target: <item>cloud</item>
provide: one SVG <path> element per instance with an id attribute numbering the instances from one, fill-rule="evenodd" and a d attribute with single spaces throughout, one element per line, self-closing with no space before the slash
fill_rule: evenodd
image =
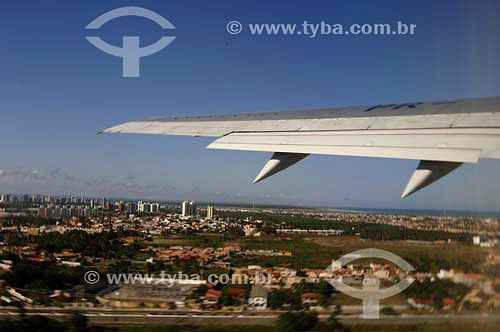
<path id="1" fill-rule="evenodd" d="M 40 174 L 40 173 L 37 169 L 30 171 L 29 174 L 24 178 L 30 179 L 36 181 L 44 182 L 48 180 L 50 178 L 46 175 Z"/>
<path id="2" fill-rule="evenodd" d="M 0 182 L 6 187 L 2 190 L 8 190 L 12 192 L 33 192 L 48 193 L 67 194 L 71 193 L 84 195 L 136 197 L 170 196 L 172 199 L 176 189 L 173 185 L 163 183 L 141 184 L 132 176 L 120 178 L 105 176 L 96 176 L 92 177 L 80 176 L 75 175 L 68 171 L 60 168 L 57 168 L 46 171 L 36 169 L 28 170 L 18 170 L 12 171 L 0 170 Z"/>
<path id="3" fill-rule="evenodd" d="M 60 168 L 56 168 L 54 169 L 53 169 L 48 172 L 50 176 L 54 177 L 59 176 L 62 174 L 62 170 Z"/>
<path id="4" fill-rule="evenodd" d="M 241 203 L 253 202 L 259 204 L 273 201 L 280 204 L 297 204 L 301 201 L 282 193 L 250 194 L 240 192 L 233 193 L 229 192 L 208 190 L 202 185 L 187 185 L 179 186 L 169 183 L 159 182 L 166 179 L 161 179 L 153 183 L 145 183 L 133 176 L 90 176 L 76 175 L 69 170 L 58 168 L 46 170 L 37 169 L 25 170 L 0 170 L 0 183 L 4 192 L 28 193 L 34 193 L 58 195 L 65 195 L 72 194 L 93 197 L 106 197 L 160 200 L 177 200 L 188 199 L 206 201 Z"/>
<path id="5" fill-rule="evenodd" d="M 8 183 L 15 184 L 31 182 L 43 182 L 48 179 L 46 176 L 39 173 L 38 170 L 24 171 L 20 170 L 12 171 L 0 170 L 0 181 L 3 183 Z"/>

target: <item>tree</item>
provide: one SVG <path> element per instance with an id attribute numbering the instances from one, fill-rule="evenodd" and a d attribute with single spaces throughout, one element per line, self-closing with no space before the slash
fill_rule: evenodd
<path id="1" fill-rule="evenodd" d="M 317 332 L 345 332 L 350 331 L 350 329 L 342 324 L 338 319 L 335 314 L 332 314 L 325 323 L 320 323 L 316 329 Z"/>
<path id="2" fill-rule="evenodd" d="M 9 320 L 3 321 L 0 325 L 0 332 L 9 332 L 13 331 L 20 332 L 45 332 L 64 331 L 66 330 L 64 324 L 52 319 L 38 315 L 33 316 L 26 316 L 17 320 Z"/>
<path id="3" fill-rule="evenodd" d="M 335 310 L 333 314 L 335 316 L 341 315 L 342 313 L 342 306 L 338 304 L 335 306 Z"/>
<path id="4" fill-rule="evenodd" d="M 272 291 L 269 296 L 268 301 L 269 306 L 273 309 L 277 309 L 279 308 L 286 303 L 286 298 L 285 293 L 281 290 L 272 290 Z"/>
<path id="5" fill-rule="evenodd" d="M 71 318 L 69 321 L 69 328 L 68 330 L 72 332 L 85 332 L 89 331 L 88 322 L 88 318 L 85 316 L 79 313 L 75 313 Z"/>
<path id="6" fill-rule="evenodd" d="M 298 310 L 302 309 L 301 293 L 298 291 L 292 291 L 284 289 L 276 290 L 276 289 L 271 292 L 269 296 L 268 301 L 269 306 L 273 309 L 277 309 L 281 307 L 286 304 L 290 305 L 292 310 Z"/>
<path id="7" fill-rule="evenodd" d="M 235 306 L 240 305 L 240 302 L 232 296 L 227 294 L 225 294 L 220 297 L 219 301 L 222 305 L 223 306 Z"/>
<path id="8" fill-rule="evenodd" d="M 330 305 L 330 296 L 324 295 L 325 294 L 320 294 L 318 297 L 318 304 L 321 306 L 326 308 L 327 307 Z"/>
<path id="9" fill-rule="evenodd" d="M 386 315 L 398 315 L 398 311 L 397 313 L 392 307 L 388 306 L 387 306 L 383 308 L 382 308 L 380 312 L 381 314 Z"/>
<path id="10" fill-rule="evenodd" d="M 293 313 L 289 312 L 280 315 L 276 323 L 276 327 L 277 331 L 282 332 L 302 332 L 313 331 L 317 326 L 319 321 L 316 312 L 309 312 Z"/>

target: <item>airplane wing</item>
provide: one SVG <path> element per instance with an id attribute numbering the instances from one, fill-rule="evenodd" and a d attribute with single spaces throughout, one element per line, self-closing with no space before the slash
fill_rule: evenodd
<path id="1" fill-rule="evenodd" d="M 275 152 L 253 182 L 257 182 L 294 164 L 310 154 L 321 154 L 409 159 L 422 160 L 403 193 L 405 197 L 444 176 L 464 163 L 477 163 L 480 158 L 500 158 L 500 97 L 431 102 L 392 104 L 312 110 L 181 117 L 172 117 L 129 122 L 106 129 L 99 133 L 125 133 L 171 135 L 208 136 L 219 137 L 206 148 Z"/>

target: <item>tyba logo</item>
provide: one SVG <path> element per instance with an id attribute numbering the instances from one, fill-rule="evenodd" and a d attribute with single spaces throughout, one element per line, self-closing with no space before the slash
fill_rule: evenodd
<path id="1" fill-rule="evenodd" d="M 340 279 L 334 279 L 328 280 L 337 290 L 350 296 L 363 300 L 363 319 L 379 319 L 379 300 L 393 296 L 401 292 L 413 283 L 414 279 L 410 277 L 406 277 L 397 284 L 391 287 L 383 289 L 379 289 L 379 279 L 375 278 L 364 278 L 363 283 L 363 289 L 354 288 L 347 285 Z M 332 271 L 338 270 L 343 266 L 355 260 L 369 258 L 374 258 L 385 259 L 393 263 L 403 270 L 408 271 L 414 271 L 414 268 L 407 262 L 400 257 L 387 251 L 373 248 L 369 248 L 356 251 L 345 255 L 331 265 L 327 270 Z"/>
<path id="2" fill-rule="evenodd" d="M 176 38 L 171 36 L 165 36 L 160 38 L 157 42 L 145 47 L 140 48 L 140 38 L 137 36 L 123 36 L 122 47 L 113 46 L 103 41 L 101 38 L 93 36 L 87 36 L 86 39 L 93 45 L 104 52 L 123 59 L 123 77 L 140 77 L 140 58 L 153 54 L 161 50 L 170 44 Z M 129 6 L 115 9 L 105 13 L 97 18 L 87 25 L 85 29 L 99 29 L 102 25 L 111 20 L 119 17 L 130 16 L 137 16 L 147 18 L 156 23 L 163 29 L 176 29 L 168 20 L 156 13 L 150 10 L 138 7 Z"/>

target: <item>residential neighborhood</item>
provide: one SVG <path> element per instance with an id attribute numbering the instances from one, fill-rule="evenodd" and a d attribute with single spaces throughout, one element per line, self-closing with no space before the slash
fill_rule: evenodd
<path id="1" fill-rule="evenodd" d="M 500 261 L 498 247 L 499 219 L 490 217 L 478 218 L 473 226 L 467 223 L 468 217 L 449 217 L 373 214 L 290 208 L 279 209 L 213 206 L 202 207 L 191 201 L 176 203 L 135 202 L 69 197 L 18 196 L 2 195 L 3 213 L 0 217 L 0 256 L 1 304 L 7 307 L 17 303 L 27 306 L 53 306 L 105 308 L 152 308 L 172 310 L 247 311 L 312 309 L 327 312 L 340 310 L 346 314 L 361 312 L 360 302 L 347 297 L 332 286 L 336 281 L 357 288 L 363 287 L 363 280 L 376 278 L 384 289 L 404 279 L 411 280 L 413 284 L 401 294 L 381 304 L 399 312 L 439 312 L 498 311 L 500 307 L 500 279 L 496 274 Z M 474 252 L 482 261 L 467 259 L 462 267 L 459 257 L 448 260 L 414 257 L 414 263 L 419 264 L 414 271 L 403 270 L 395 264 L 377 259 L 355 261 L 344 266 L 338 261 L 341 251 L 329 252 L 328 245 L 351 245 L 359 241 L 386 246 L 394 242 L 414 251 L 421 247 L 431 248 L 434 252 L 463 250 Z M 82 275 L 90 271 L 98 273 L 101 279 L 95 284 L 86 283 Z M 40 270 L 31 274 L 43 276 L 39 281 L 30 280 L 30 274 L 24 268 Z M 47 279 L 49 275 L 57 276 L 56 280 Z"/>

